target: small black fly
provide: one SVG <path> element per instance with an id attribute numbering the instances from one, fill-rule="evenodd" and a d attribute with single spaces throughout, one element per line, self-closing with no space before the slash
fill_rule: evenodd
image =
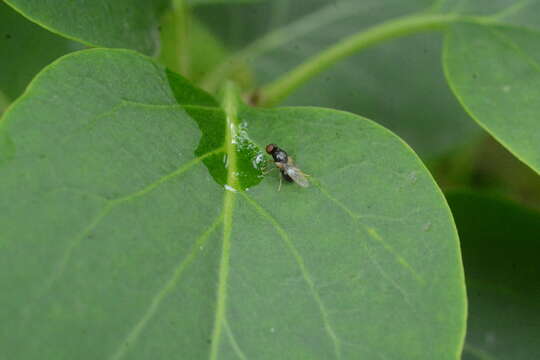
<path id="1" fill-rule="evenodd" d="M 273 157 L 274 162 L 276 166 L 280 171 L 283 179 L 284 179 L 288 182 L 294 182 L 303 187 L 308 187 L 309 183 L 307 179 L 307 175 L 295 166 L 291 156 L 288 155 L 285 151 L 274 144 L 270 144 L 266 146 L 266 152 Z M 281 187 L 281 180 L 280 182 L 280 189 Z"/>

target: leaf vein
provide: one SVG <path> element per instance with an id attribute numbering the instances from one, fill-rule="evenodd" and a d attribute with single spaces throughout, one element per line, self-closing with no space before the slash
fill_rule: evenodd
<path id="1" fill-rule="evenodd" d="M 90 224 L 86 227 L 70 241 L 59 263 L 49 278 L 44 283 L 45 285 L 40 296 L 47 292 L 63 273 L 71 257 L 74 250 L 87 235 L 98 226 L 101 221 L 109 214 L 112 209 L 121 204 L 142 196 L 148 193 L 167 181 L 186 172 L 194 166 L 202 161 L 206 158 L 222 150 L 218 149 L 198 157 L 187 163 L 181 166 L 171 173 L 161 178 L 142 189 L 133 193 L 117 199 L 110 200 L 94 218 Z"/>
<path id="2" fill-rule="evenodd" d="M 416 308 L 410 300 L 408 295 L 406 291 L 399 285 L 399 283 L 390 276 L 379 263 L 376 259 L 376 257 L 371 254 L 368 258 L 375 266 L 378 270 L 382 277 L 396 289 L 400 293 L 403 298 L 405 302 L 410 308 L 413 314 L 414 314 L 418 317 L 417 313 Z M 369 253 L 369 249 L 366 245 L 366 249 Z"/>
<path id="3" fill-rule="evenodd" d="M 158 310 L 164 298 L 174 289 L 181 277 L 184 271 L 195 259 L 201 252 L 201 248 L 205 245 L 210 236 L 216 229 L 223 220 L 223 213 L 212 222 L 212 224 L 196 239 L 189 252 L 177 265 L 171 277 L 153 298 L 144 314 L 128 333 L 128 334 L 115 352 L 110 358 L 112 360 L 120 360 L 127 352 L 129 346 L 133 346 L 148 323 Z"/>
<path id="4" fill-rule="evenodd" d="M 237 355 L 241 360 L 247 360 L 247 358 L 239 346 L 239 345 L 229 325 L 227 320 L 225 319 L 224 323 L 225 329 L 232 347 Z"/>
<path id="5" fill-rule="evenodd" d="M 205 110 L 212 111 L 216 111 L 223 112 L 223 108 L 217 107 L 201 105 L 179 104 L 180 103 L 170 104 L 158 104 L 144 103 L 126 99 L 122 99 L 121 104 L 139 106 L 160 109 L 178 109 L 189 108 Z"/>
<path id="6" fill-rule="evenodd" d="M 240 192 L 243 198 L 263 217 L 268 220 L 282 239 L 295 260 L 308 286 L 310 292 L 319 309 L 325 330 L 327 333 L 333 344 L 335 354 L 337 359 L 341 359 L 341 350 L 340 341 L 331 325 L 328 312 L 321 298 L 316 289 L 315 284 L 305 264 L 305 262 L 301 255 L 292 242 L 288 234 L 285 230 L 274 217 L 253 199 L 243 192 Z"/>
<path id="7" fill-rule="evenodd" d="M 69 134 L 67 134 L 58 140 L 60 144 L 64 144 L 79 134 L 80 131 L 85 130 L 90 130 L 95 124 L 99 120 L 115 113 L 124 107 L 126 105 L 122 102 L 119 102 L 113 106 L 108 110 L 98 114 L 94 116 L 87 120 L 85 124 L 75 129 Z"/>
<path id="8" fill-rule="evenodd" d="M 360 225 L 366 232 L 369 236 L 383 246 L 383 248 L 395 258 L 398 264 L 402 266 L 413 276 L 415 280 L 422 284 L 426 283 L 425 281 L 409 262 L 399 254 L 397 253 L 395 249 L 382 238 L 375 228 L 366 226 L 360 220 L 363 216 L 356 214 L 340 201 L 329 193 L 320 183 L 319 181 L 314 181 L 315 186 L 320 190 L 322 194 L 354 220 L 356 224 Z"/>
<path id="9" fill-rule="evenodd" d="M 535 59 L 530 56 L 512 39 L 491 27 L 488 26 L 488 31 L 493 34 L 496 38 L 504 44 L 516 51 L 516 54 L 520 56 L 523 60 L 531 66 L 536 72 L 540 72 L 540 64 Z"/>

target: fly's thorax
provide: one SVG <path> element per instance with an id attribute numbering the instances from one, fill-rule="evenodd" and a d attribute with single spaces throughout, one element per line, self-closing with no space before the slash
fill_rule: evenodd
<path id="1" fill-rule="evenodd" d="M 286 152 L 280 149 L 277 149 L 276 151 L 272 153 L 272 155 L 274 159 L 275 162 L 283 163 L 287 163 L 288 161 L 288 156 Z"/>

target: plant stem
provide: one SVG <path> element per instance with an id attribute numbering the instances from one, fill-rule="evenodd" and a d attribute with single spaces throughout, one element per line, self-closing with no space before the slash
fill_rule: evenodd
<path id="1" fill-rule="evenodd" d="M 450 23 L 462 19 L 458 14 L 424 14 L 404 17 L 379 24 L 359 33 L 346 37 L 334 45 L 326 49 L 259 90 L 260 100 L 258 105 L 265 106 L 275 105 L 285 98 L 293 91 L 312 78 L 337 62 L 369 46 L 388 40 L 416 33 L 443 28 Z"/>
<path id="2" fill-rule="evenodd" d="M 178 37 L 177 53 L 178 65 L 180 73 L 189 78 L 190 72 L 191 58 L 190 60 L 189 38 L 190 16 L 188 7 L 184 0 L 179 0 L 174 3 L 175 7 L 176 25 L 176 29 Z"/>
<path id="3" fill-rule="evenodd" d="M 188 5 L 182 0 L 174 0 L 169 10 L 165 12 L 161 20 L 163 28 L 161 35 L 162 46 L 162 50 L 159 56 L 161 61 L 170 69 L 188 78 L 190 77 L 191 60 L 190 55 L 190 40 L 189 36 L 191 20 Z"/>

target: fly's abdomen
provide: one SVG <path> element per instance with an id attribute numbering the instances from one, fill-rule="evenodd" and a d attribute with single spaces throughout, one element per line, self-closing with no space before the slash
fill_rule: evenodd
<path id="1" fill-rule="evenodd" d="M 285 170 L 281 169 L 281 172 L 283 179 L 287 181 L 288 182 L 294 182 L 294 180 L 287 174 L 287 170 Z"/>

